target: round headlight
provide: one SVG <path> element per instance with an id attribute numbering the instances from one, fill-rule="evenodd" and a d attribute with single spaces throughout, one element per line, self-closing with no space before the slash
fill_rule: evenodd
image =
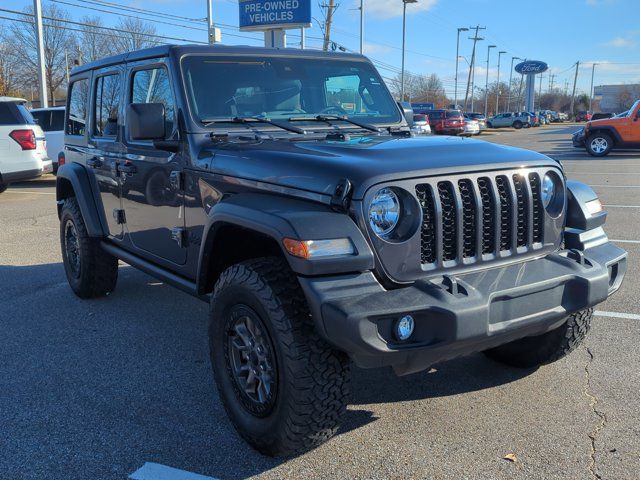
<path id="1" fill-rule="evenodd" d="M 555 179 L 550 174 L 546 174 L 543 179 L 542 186 L 541 198 L 543 203 L 544 208 L 547 209 L 554 199 L 557 190 L 556 183 Z"/>
<path id="2" fill-rule="evenodd" d="M 383 237 L 391 233 L 398 223 L 400 216 L 400 203 L 397 195 L 389 188 L 383 188 L 375 194 L 370 204 L 368 213 L 370 226 L 376 235 Z"/>

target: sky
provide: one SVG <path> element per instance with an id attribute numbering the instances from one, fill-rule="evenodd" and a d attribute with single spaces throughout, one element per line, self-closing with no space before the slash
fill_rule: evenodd
<path id="1" fill-rule="evenodd" d="M 427 75 L 435 73 L 441 77 L 448 95 L 453 96 L 454 88 L 457 28 L 479 25 L 487 28 L 479 33 L 485 40 L 478 42 L 477 85 L 484 86 L 487 61 L 487 45 L 496 45 L 489 59 L 489 83 L 497 78 L 497 51 L 505 51 L 501 58 L 500 79 L 508 80 L 512 56 L 547 62 L 550 68 L 542 77 L 542 92 L 549 88 L 550 74 L 554 74 L 554 86 L 564 88 L 566 81 L 572 86 L 576 62 L 581 61 L 578 76 L 578 91 L 589 92 L 593 62 L 596 63 L 594 84 L 640 83 L 640 0 L 532 0 L 515 2 L 511 0 L 420 0 L 407 6 L 406 37 L 406 71 Z M 136 14 L 117 9 L 117 5 L 158 12 L 183 18 L 165 19 L 140 15 L 144 19 L 153 21 L 159 35 L 206 42 L 205 24 L 182 20 L 206 18 L 206 0 L 42 0 L 43 4 L 54 3 L 67 10 L 75 21 L 86 15 L 101 16 L 107 26 L 116 25 L 119 14 Z M 394 78 L 400 70 L 402 37 L 402 0 L 365 0 L 365 54 L 374 60 L 384 78 Z M 213 0 L 214 21 L 222 30 L 223 44 L 263 45 L 262 34 L 238 31 L 238 0 Z M 359 50 L 359 0 L 336 0 L 338 7 L 335 11 L 332 40 L 350 50 Z M 460 34 L 460 53 L 458 91 L 464 93 L 472 44 L 468 31 Z M 307 46 L 320 48 L 322 33 L 316 22 L 322 19 L 320 4 L 327 0 L 311 0 L 314 25 L 306 30 Z M 1 9 L 21 10 L 33 4 L 32 0 L 0 0 L 0 16 L 15 17 Z M 288 31 L 288 47 L 299 47 L 299 31 Z"/>

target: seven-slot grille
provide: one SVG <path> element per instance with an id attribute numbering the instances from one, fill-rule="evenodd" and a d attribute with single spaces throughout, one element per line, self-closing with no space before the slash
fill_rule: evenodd
<path id="1" fill-rule="evenodd" d="M 475 262 L 483 255 L 496 255 L 500 252 L 517 252 L 519 248 L 541 244 L 544 239 L 544 210 L 541 200 L 541 179 L 538 172 L 507 172 L 496 175 L 485 175 L 472 179 L 442 180 L 416 185 L 416 193 L 422 209 L 421 244 L 421 264 L 446 264 L 450 262 Z"/>

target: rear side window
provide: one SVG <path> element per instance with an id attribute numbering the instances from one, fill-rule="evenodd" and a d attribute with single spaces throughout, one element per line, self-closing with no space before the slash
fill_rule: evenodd
<path id="1" fill-rule="evenodd" d="M 62 131 L 64 126 L 64 110 L 49 110 L 47 111 L 41 111 L 31 112 L 37 123 L 45 132 Z"/>
<path id="2" fill-rule="evenodd" d="M 34 124 L 35 122 L 28 110 L 23 105 L 12 102 L 7 102 L 5 103 L 0 103 L 0 125 L 13 125 Z"/>
<path id="3" fill-rule="evenodd" d="M 117 133 L 117 125 L 120 106 L 120 76 L 116 74 L 99 77 L 96 82 L 95 107 L 94 111 L 95 118 L 94 129 L 93 133 L 95 137 L 115 137 Z"/>
<path id="4" fill-rule="evenodd" d="M 447 111 L 446 114 L 446 118 L 461 118 L 462 116 L 461 112 L 459 111 Z"/>
<path id="5" fill-rule="evenodd" d="M 68 109 L 68 119 L 66 127 L 66 134 L 71 135 L 85 135 L 86 130 L 87 110 L 89 91 L 89 83 L 88 79 L 82 79 L 72 83 L 70 87 L 70 91 Z"/>
<path id="6" fill-rule="evenodd" d="M 168 135 L 174 130 L 175 108 L 175 104 L 168 76 L 167 69 L 160 67 L 144 70 L 138 70 L 133 73 L 133 79 L 131 97 L 131 103 L 163 103 L 165 110 L 165 119 L 166 123 L 165 130 Z"/>

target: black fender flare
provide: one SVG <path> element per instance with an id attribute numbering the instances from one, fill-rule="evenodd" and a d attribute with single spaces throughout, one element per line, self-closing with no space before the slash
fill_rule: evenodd
<path id="1" fill-rule="evenodd" d="M 107 236 L 104 227 L 107 223 L 103 212 L 98 206 L 102 204 L 100 200 L 96 195 L 97 189 L 97 185 L 91 185 L 96 182 L 87 172 L 85 167 L 77 163 L 69 163 L 59 167 L 56 179 L 56 198 L 58 206 L 58 217 L 61 217 L 62 204 L 67 197 L 75 196 L 79 206 L 89 235 L 93 237 L 102 237 Z"/>
<path id="2" fill-rule="evenodd" d="M 592 124 L 588 129 L 585 129 L 585 142 L 592 134 L 597 133 L 606 133 L 610 135 L 613 139 L 616 144 L 623 143 L 620 135 L 618 131 L 613 127 L 609 125 L 603 125 L 601 126 Z"/>
<path id="3" fill-rule="evenodd" d="M 235 194 L 223 199 L 210 209 L 205 225 L 199 254 L 197 280 L 198 291 L 204 290 L 211 262 L 212 248 L 222 226 L 231 225 L 257 232 L 274 240 L 279 246 L 292 271 L 298 275 L 308 276 L 358 272 L 374 269 L 374 258 L 373 253 L 361 231 L 349 215 L 331 210 L 329 206 L 294 198 L 255 193 Z M 355 250 L 354 255 L 313 259 L 304 259 L 288 254 L 281 241 L 285 238 L 300 240 L 313 240 L 350 238 Z"/>

